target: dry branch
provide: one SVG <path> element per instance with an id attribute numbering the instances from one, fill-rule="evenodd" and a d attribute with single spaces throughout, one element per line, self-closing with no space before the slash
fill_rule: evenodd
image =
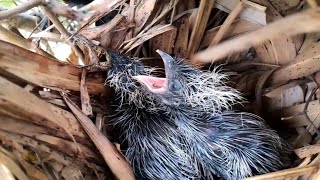
<path id="1" fill-rule="evenodd" d="M 73 115 L 69 112 L 50 104 L 45 101 L 40 99 L 34 95 L 26 91 L 22 88 L 5 79 L 0 77 L 0 100 L 0 113 L 26 120 L 32 122 L 36 124 L 43 125 L 59 131 L 65 131 L 69 134 L 70 133 L 73 135 L 81 137 L 87 137 L 87 135 L 82 128 Z"/>
<path id="2" fill-rule="evenodd" d="M 31 0 L 27 2 L 14 8 L 3 11 L 0 12 L 0 20 L 3 20 L 11 17 L 15 15 L 26 11 L 32 8 L 41 4 L 42 2 L 43 4 L 43 0 Z"/>
<path id="3" fill-rule="evenodd" d="M 70 65 L 61 63 L 59 62 L 45 57 L 31 52 L 11 44 L 1 41 L 0 42 L 0 55 L 1 53 L 0 62 L 1 74 L 6 74 L 8 73 L 16 76 L 24 80 L 42 87 L 45 87 L 64 91 L 65 90 L 80 91 L 80 79 L 81 69 Z M 86 83 L 88 88 L 89 93 L 94 94 L 98 94 L 104 92 L 104 79 L 90 81 L 88 79 Z"/>

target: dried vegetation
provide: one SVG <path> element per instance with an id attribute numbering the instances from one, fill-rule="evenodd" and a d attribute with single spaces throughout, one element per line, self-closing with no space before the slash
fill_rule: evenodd
<path id="1" fill-rule="evenodd" d="M 249 178 L 253 180 L 264 179 L 319 179 L 320 157 L 319 133 L 320 119 L 320 105 L 319 101 L 320 83 L 320 8 L 316 0 L 163 0 L 95 0 L 89 4 L 71 8 L 74 4 L 66 4 L 61 1 L 47 0 L 16 1 L 10 8 L 0 8 L 0 149 L 0 177 L 15 177 L 22 180 L 33 179 L 111 179 L 115 177 L 125 180 L 134 179 L 129 165 L 118 150 L 114 133 L 108 125 L 109 105 L 112 94 L 104 84 L 107 65 L 105 57 L 106 48 L 115 49 L 130 56 L 139 57 L 146 64 L 161 68 L 161 62 L 154 50 L 159 49 L 183 58 L 190 63 L 200 65 L 204 68 L 209 67 L 210 63 L 223 64 L 226 68 L 238 73 L 232 77 L 236 87 L 247 96 L 249 103 L 243 107 L 262 116 L 275 127 L 279 127 L 279 131 L 294 148 L 297 158 L 293 168 Z"/>

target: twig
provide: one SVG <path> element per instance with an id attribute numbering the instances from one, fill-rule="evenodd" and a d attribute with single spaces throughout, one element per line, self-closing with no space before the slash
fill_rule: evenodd
<path id="1" fill-rule="evenodd" d="M 46 6 L 42 6 L 43 9 L 45 13 L 51 21 L 61 34 L 63 38 L 67 40 L 68 43 L 72 48 L 75 52 L 79 59 L 84 63 L 84 57 L 80 49 L 71 42 L 69 40 L 71 36 L 70 35 L 68 31 L 64 28 L 62 24 L 51 10 Z"/>
<path id="2" fill-rule="evenodd" d="M 28 10 L 43 3 L 43 0 L 32 0 L 30 1 L 29 1 L 18 6 L 14 8 L 13 8 L 3 11 L 0 12 L 0 20 L 3 20 L 11 17 L 17 14 L 19 14 Z"/>
<path id="3" fill-rule="evenodd" d="M 209 46 L 213 46 L 219 43 L 223 37 L 226 32 L 227 31 L 234 20 L 242 10 L 243 8 L 243 3 L 244 2 L 240 1 L 239 2 L 236 6 L 231 12 L 228 16 L 227 18 L 221 26 L 215 37 L 214 37 Z"/>

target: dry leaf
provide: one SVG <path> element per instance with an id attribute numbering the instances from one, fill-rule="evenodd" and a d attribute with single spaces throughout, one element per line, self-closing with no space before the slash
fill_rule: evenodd
<path id="1" fill-rule="evenodd" d="M 320 42 L 316 42 L 318 43 L 313 43 L 310 47 L 303 52 L 297 56 L 293 62 L 287 65 L 283 66 L 276 71 L 274 72 L 270 78 L 271 82 L 272 85 L 285 83 L 286 82 L 290 80 L 310 75 L 320 70 L 320 63 L 318 63 L 320 58 Z"/>
<path id="2" fill-rule="evenodd" d="M 147 21 L 153 10 L 155 6 L 156 2 L 156 0 L 141 0 L 143 1 L 138 1 L 140 2 L 136 5 L 135 9 L 134 24 L 135 22 L 134 35 L 135 35 L 139 33 Z M 125 13 L 124 15 L 126 15 Z"/>
<path id="3" fill-rule="evenodd" d="M 122 49 L 124 49 L 128 51 L 130 51 L 134 48 L 140 45 L 144 42 L 158 35 L 171 30 L 175 29 L 176 28 L 170 25 L 157 25 L 150 29 L 142 35 L 137 37 L 137 40 L 132 43 L 131 43 L 127 45 Z"/>
<path id="4" fill-rule="evenodd" d="M 124 0 L 96 0 L 85 6 L 80 10 L 86 11 L 90 10 L 94 11 L 94 12 L 89 19 L 85 22 L 83 24 L 79 30 L 77 31 L 81 31 L 84 28 L 89 26 L 93 23 L 100 19 L 102 17 L 109 13 L 116 8 L 125 2 Z"/>
<path id="5" fill-rule="evenodd" d="M 263 43 L 269 39 L 273 39 L 282 36 L 284 33 L 288 36 L 293 36 L 298 34 L 312 32 L 317 31 L 320 27 L 320 23 L 318 20 L 318 16 L 320 16 L 320 9 L 312 9 L 299 13 L 295 14 L 274 22 L 260 29 L 232 39 L 232 40 L 225 41 L 216 46 L 209 48 L 194 55 L 192 58 L 193 63 L 203 63 L 207 62 L 207 63 L 216 61 L 233 53 L 241 51 L 248 49 L 253 46 Z M 265 35 L 268 34 L 268 36 Z"/>
<path id="6" fill-rule="evenodd" d="M 266 15 L 265 13 L 266 7 L 263 6 L 246 0 L 244 1 L 242 0 L 242 2 L 249 4 L 240 12 L 239 17 L 242 19 L 248 20 L 248 21 L 262 25 L 266 25 Z M 215 4 L 215 7 L 219 9 L 228 13 L 230 13 L 236 6 L 240 1 L 241 0 L 217 0 Z"/>
<path id="7" fill-rule="evenodd" d="M 305 158 L 306 157 L 310 156 L 317 153 L 320 153 L 320 145 L 318 144 L 314 145 L 311 145 L 297 149 L 294 150 L 295 154 L 301 159 Z"/>
<path id="8" fill-rule="evenodd" d="M 80 79 L 81 69 L 59 62 L 31 52 L 11 44 L 0 41 L 0 52 L 2 55 L 0 58 L 0 68 L 6 69 L 1 73 L 9 73 L 14 75 L 33 84 L 37 85 L 41 87 L 46 87 L 52 89 L 63 90 L 61 91 L 67 90 L 80 91 Z M 104 92 L 104 79 L 91 79 L 93 78 L 87 80 L 87 84 L 89 93 L 98 94 Z"/>
<path id="9" fill-rule="evenodd" d="M 150 47 L 151 53 L 153 56 L 157 56 L 159 54 L 155 52 L 158 49 L 168 53 L 169 54 L 173 53 L 172 52 L 176 37 L 177 31 L 177 29 L 175 28 L 173 29 L 165 32 L 161 34 L 156 36 L 150 40 L 151 48 Z"/>
<path id="10" fill-rule="evenodd" d="M 94 39 L 102 34 L 104 34 L 110 31 L 115 28 L 118 24 L 118 23 L 125 17 L 119 14 L 118 14 L 109 22 L 103 25 L 97 27 L 85 29 L 81 30 L 80 33 L 82 35 L 88 39 Z"/>
<path id="11" fill-rule="evenodd" d="M 89 96 L 86 84 L 86 77 L 87 71 L 86 69 L 82 69 L 82 73 L 80 83 L 80 88 L 81 104 L 82 111 L 85 115 L 90 116 L 94 115 L 93 114 L 92 107 L 90 101 L 90 96 Z"/>
<path id="12" fill-rule="evenodd" d="M 256 30 L 262 27 L 261 25 L 253 23 L 249 21 L 241 19 L 236 19 L 238 20 L 233 21 L 230 27 L 225 33 L 223 37 L 223 39 L 227 39 L 231 37 L 238 36 L 236 35 L 244 34 L 248 32 Z M 210 43 L 213 38 L 217 33 L 219 30 L 221 26 L 219 26 L 214 28 L 213 28 L 206 31 L 202 41 L 200 45 L 200 48 L 203 48 L 209 46 Z"/>
<path id="13" fill-rule="evenodd" d="M 135 179 L 133 173 L 129 164 L 121 154 L 116 149 L 110 141 L 99 131 L 97 129 L 93 123 L 88 117 L 84 115 L 80 109 L 67 97 L 64 94 L 63 97 L 65 101 L 68 105 L 71 110 L 75 115 L 83 127 L 94 143 L 104 158 L 105 161 L 116 177 L 120 180 L 131 180 Z"/>
<path id="14" fill-rule="evenodd" d="M 3 165 L 5 165 L 14 175 L 16 177 L 20 180 L 29 180 L 28 176 L 26 175 L 19 165 L 20 164 L 18 164 L 12 159 L 0 151 L 0 166 Z"/>
<path id="15" fill-rule="evenodd" d="M 201 0 L 200 3 L 196 18 L 196 20 L 193 28 L 191 34 L 190 40 L 188 46 L 188 53 L 187 57 L 189 57 L 195 53 L 198 49 L 200 45 L 201 39 L 204 33 L 210 14 L 212 10 L 213 5 L 215 1 L 213 0 Z"/>
<path id="16" fill-rule="evenodd" d="M 174 46 L 174 52 L 175 56 L 180 57 L 186 58 L 187 56 L 188 43 L 189 33 L 189 25 L 190 27 L 189 21 L 189 17 L 187 16 L 185 16 L 178 20 L 180 22 L 176 22 L 174 23 L 179 23 L 178 28 L 179 26 L 178 32 L 177 39 Z"/>

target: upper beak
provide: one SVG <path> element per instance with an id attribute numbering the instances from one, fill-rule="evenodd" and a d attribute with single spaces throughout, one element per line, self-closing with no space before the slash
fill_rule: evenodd
<path id="1" fill-rule="evenodd" d="M 166 78 L 168 79 L 172 78 L 173 74 L 173 63 L 175 60 L 168 54 L 158 49 L 158 50 L 155 51 L 161 56 L 161 57 L 163 61 L 165 69 Z"/>

